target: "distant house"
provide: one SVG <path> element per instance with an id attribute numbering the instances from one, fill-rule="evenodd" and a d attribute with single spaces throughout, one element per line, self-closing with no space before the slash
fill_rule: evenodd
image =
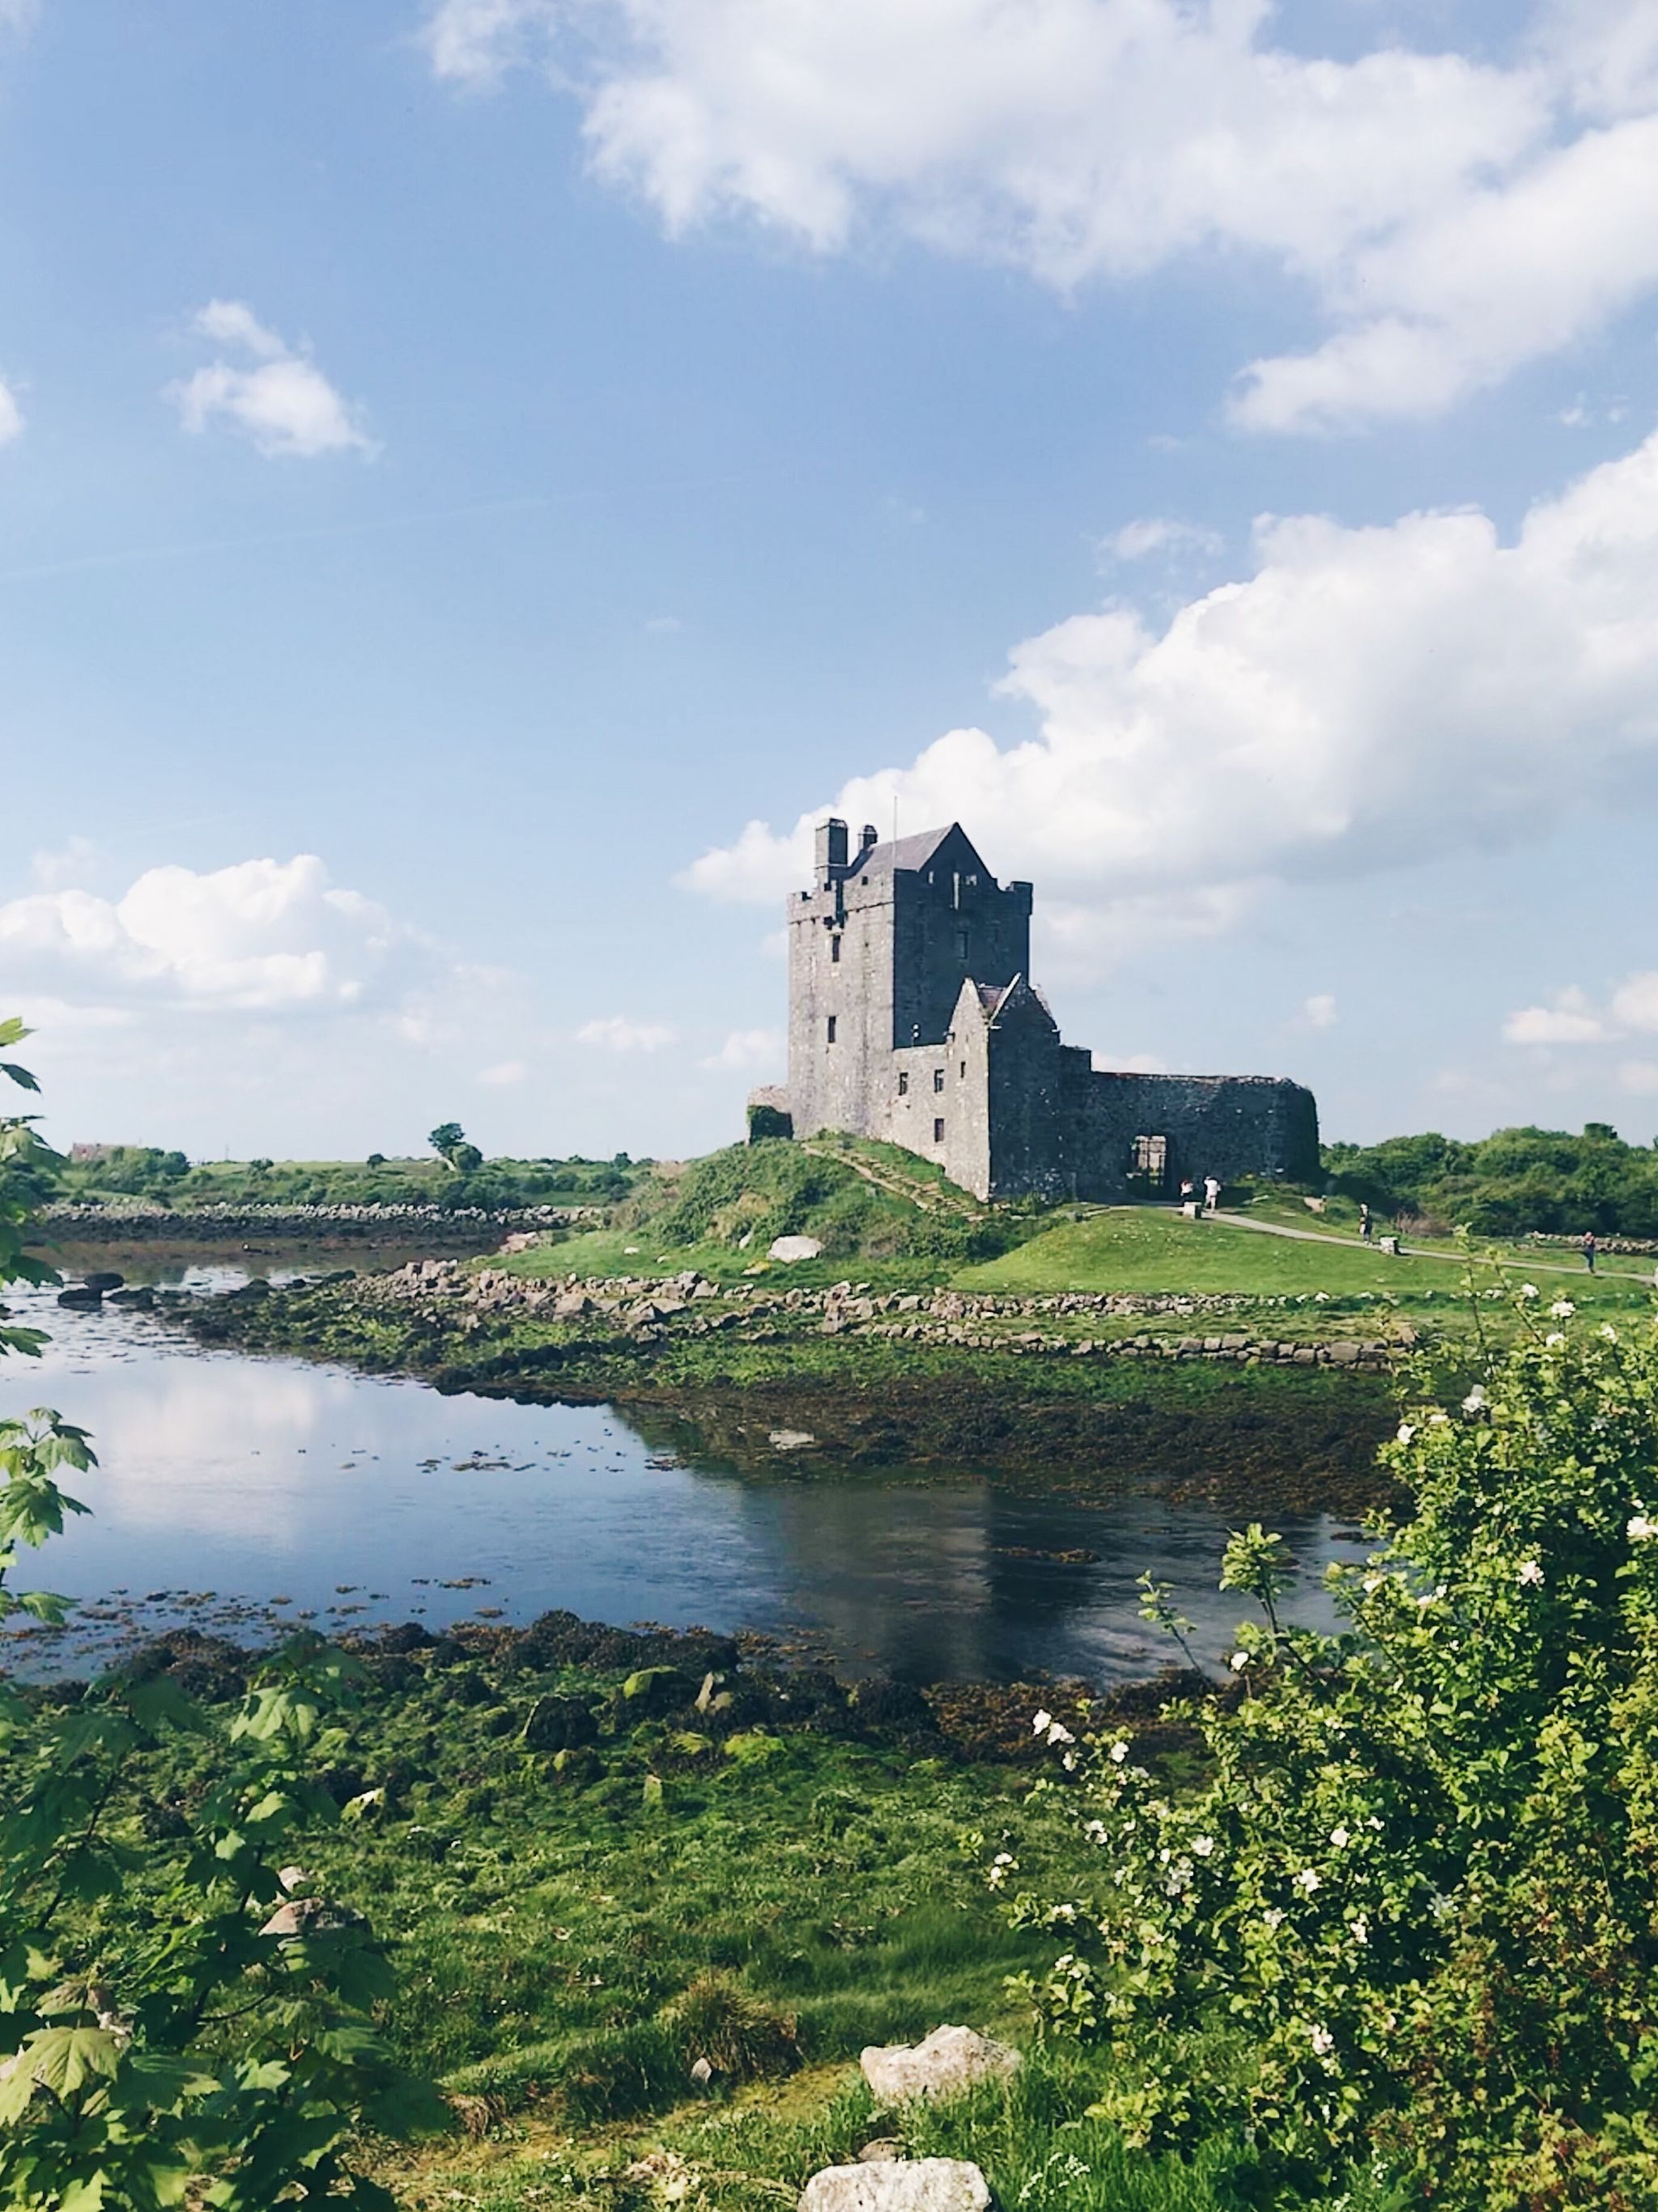
<path id="1" fill-rule="evenodd" d="M 813 884 L 788 899 L 789 983 L 788 1085 L 754 1092 L 750 1102 L 753 1132 L 805 1136 L 835 1130 L 891 1141 L 937 1164 L 953 1181 L 984 1199 L 1029 1194 L 1102 1199 L 1171 1189 L 1184 1177 L 1313 1176 L 1318 1167 L 1318 1118 L 1312 1092 L 1286 1078 L 1155 1075 L 1097 1071 L 1088 1049 L 1066 1044 L 1028 969 L 1032 885 L 997 883 L 959 824 L 883 844 L 868 826 L 852 851 L 845 823 L 832 818 L 817 830 Z"/>

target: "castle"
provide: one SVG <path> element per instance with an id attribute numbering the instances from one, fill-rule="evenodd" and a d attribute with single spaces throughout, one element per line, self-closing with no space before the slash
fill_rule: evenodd
<path id="1" fill-rule="evenodd" d="M 788 898 L 789 1004 L 788 1085 L 750 1097 L 750 1133 L 800 1136 L 834 1130 L 892 1142 L 938 1164 L 950 1179 L 984 1200 L 1026 1194 L 1103 1200 L 1173 1191 L 1185 1177 L 1313 1176 L 1318 1172 L 1318 1118 L 1312 1092 L 1287 1079 L 1155 1075 L 1096 1070 L 1088 1049 L 1064 1044 L 1044 998 L 1029 979 L 1030 884 L 998 884 L 959 824 L 882 844 L 869 826 L 851 852 L 846 823 L 832 818 L 817 829 L 813 884 Z"/>

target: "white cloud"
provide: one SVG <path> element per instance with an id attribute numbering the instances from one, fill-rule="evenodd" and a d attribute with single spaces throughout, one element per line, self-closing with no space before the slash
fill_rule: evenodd
<path id="1" fill-rule="evenodd" d="M 51 890 L 69 884 L 88 872 L 97 860 L 97 848 L 92 841 L 79 833 L 71 834 L 60 849 L 37 851 L 30 860 L 30 878 L 38 888 Z"/>
<path id="2" fill-rule="evenodd" d="M 1613 994 L 1611 1008 L 1613 1019 L 1627 1030 L 1643 1032 L 1658 1032 L 1658 972 L 1649 971 L 1631 976 Z"/>
<path id="3" fill-rule="evenodd" d="M 479 1071 L 477 1079 L 479 1083 L 493 1087 L 510 1087 L 521 1084 L 528 1079 L 529 1070 L 527 1064 L 521 1060 L 509 1060 L 496 1063 Z"/>
<path id="4" fill-rule="evenodd" d="M 576 1030 L 576 1042 L 618 1054 L 655 1052 L 674 1042 L 677 1033 L 671 1026 L 636 1020 L 620 1014 L 589 1020 Z"/>
<path id="5" fill-rule="evenodd" d="M 176 404 L 184 429 L 198 434 L 220 420 L 247 434 L 266 456 L 308 458 L 354 449 L 371 455 L 376 449 L 360 423 L 359 410 L 347 402 L 317 368 L 307 347 L 292 348 L 241 302 L 213 301 L 192 319 L 196 334 L 250 358 L 253 367 L 220 359 L 167 387 L 164 396 Z"/>
<path id="6" fill-rule="evenodd" d="M 1226 927 L 1268 882 L 1348 877 L 1460 852 L 1512 847 L 1559 823 L 1564 811 L 1631 797 L 1635 768 L 1658 757 L 1658 438 L 1533 507 L 1509 544 L 1478 511 L 1409 514 L 1390 526 L 1353 529 L 1319 516 L 1267 520 L 1257 526 L 1253 574 L 1190 601 L 1160 630 L 1121 605 L 1071 618 L 1016 647 L 1002 691 L 1038 711 L 1039 734 L 1004 749 L 978 728 L 954 729 L 910 762 L 848 781 L 831 803 L 844 818 L 921 827 L 960 819 L 1001 874 L 1039 881 L 1050 941 L 1095 944 L 1105 924 L 1175 919 L 1186 927 Z M 780 834 L 759 821 L 692 864 L 680 881 L 719 899 L 772 899 L 806 881 L 819 806 Z"/>
<path id="7" fill-rule="evenodd" d="M 1134 280 L 1182 255 L 1220 249 L 1301 284 L 1326 329 L 1322 343 L 1252 364 L 1234 400 L 1236 420 L 1257 429 L 1306 430 L 1436 411 L 1527 361 L 1574 343 L 1658 285 L 1658 33 L 1652 0 L 1538 0 L 1513 61 L 1499 67 L 1454 51 L 1408 51 L 1380 23 L 1370 51 L 1337 59 L 1274 44 L 1268 0 L 802 0 L 784 8 L 745 0 L 442 0 L 426 21 L 426 49 L 439 76 L 478 88 L 530 64 L 580 100 L 592 168 L 650 206 L 670 233 L 735 216 L 829 253 L 893 231 L 944 252 L 1017 266 L 1062 289 L 1090 279 Z"/>
<path id="8" fill-rule="evenodd" d="M 1337 1001 L 1332 994 L 1316 994 L 1308 997 L 1303 1004 L 1301 1018 L 1307 1027 L 1315 1030 L 1326 1030 L 1335 1025 L 1338 1020 Z"/>
<path id="9" fill-rule="evenodd" d="M 1613 990 L 1606 1011 L 1597 1010 L 1583 990 L 1576 987 L 1558 994 L 1551 1006 L 1521 1008 L 1506 1018 L 1502 1033 L 1507 1042 L 1526 1045 L 1557 1046 L 1608 1042 L 1631 1033 L 1658 1033 L 1658 970 L 1633 974 Z"/>
<path id="10" fill-rule="evenodd" d="M 1600 1017 L 1564 1003 L 1551 1007 L 1536 1006 L 1518 1010 L 1504 1019 L 1503 1036 L 1507 1042 L 1533 1046 L 1557 1046 L 1602 1042 L 1608 1033 Z"/>
<path id="11" fill-rule="evenodd" d="M 25 426 L 25 421 L 18 401 L 12 389 L 3 382 L 0 382 L 0 447 L 10 444 L 21 436 Z"/>
<path id="12" fill-rule="evenodd" d="M 313 854 L 284 862 L 256 859 L 203 874 L 177 865 L 148 870 L 116 901 L 73 887 L 36 892 L 0 905 L 0 963 L 15 988 L 48 993 L 76 1005 L 319 1013 L 384 1003 L 417 981 L 427 964 L 425 943 L 362 894 L 331 885 L 324 863 Z"/>
<path id="13" fill-rule="evenodd" d="M 1658 1062 L 1631 1060 L 1622 1063 L 1618 1071 L 1618 1079 L 1622 1089 L 1634 1095 L 1651 1095 L 1658 1092 Z"/>
<path id="14" fill-rule="evenodd" d="M 747 1072 L 782 1066 L 787 1042 L 783 1032 L 779 1029 L 763 1028 L 729 1031 L 718 1050 L 700 1060 L 699 1065 L 705 1069 Z"/>
<path id="15" fill-rule="evenodd" d="M 1103 541 L 1101 550 L 1112 560 L 1125 562 L 1137 562 L 1155 555 L 1172 558 L 1186 554 L 1218 555 L 1223 549 L 1223 538 L 1213 530 L 1171 519 L 1153 517 L 1131 521 Z"/>

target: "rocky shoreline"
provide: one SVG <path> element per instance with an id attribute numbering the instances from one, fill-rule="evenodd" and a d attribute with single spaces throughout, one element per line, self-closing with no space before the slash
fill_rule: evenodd
<path id="1" fill-rule="evenodd" d="M 812 1328 L 823 1336 L 853 1335 L 1024 1356 L 1206 1359 L 1239 1364 L 1323 1365 L 1384 1374 L 1417 1340 L 1408 1324 L 1395 1323 L 1390 1336 L 1289 1340 L 1235 1329 L 1167 1334 L 1145 1331 L 1090 1334 L 1087 1324 L 1143 1319 L 1213 1321 L 1258 1310 L 1266 1301 L 1228 1295 L 1156 1296 L 1106 1292 L 1021 1297 L 954 1291 L 879 1293 L 851 1279 L 821 1290 L 743 1283 L 721 1285 L 692 1269 L 670 1276 L 528 1278 L 503 1269 L 469 1267 L 452 1260 L 430 1259 L 356 1281 L 350 1295 L 365 1303 L 451 1310 L 461 1328 L 473 1319 L 530 1319 L 623 1333 L 640 1346 L 661 1341 L 669 1331 L 692 1337 L 730 1333 L 759 1343 Z"/>
<path id="2" fill-rule="evenodd" d="M 57 1201 L 41 1208 L 37 1218 L 46 1242 L 87 1244 L 231 1243 L 249 1238 L 291 1237 L 319 1242 L 407 1240 L 417 1231 L 423 1241 L 476 1243 L 483 1233 L 506 1236 L 577 1227 L 590 1228 L 604 1218 L 604 1208 L 537 1206 L 493 1211 L 421 1205 L 213 1205 L 180 1210 L 139 1204 L 116 1206 Z"/>

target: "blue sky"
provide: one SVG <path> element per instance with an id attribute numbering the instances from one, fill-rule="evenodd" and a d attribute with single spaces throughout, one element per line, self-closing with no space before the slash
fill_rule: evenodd
<path id="1" fill-rule="evenodd" d="M 1522 9 L 1328 0 L 1173 9 L 1161 0 L 296 0 L 281 9 L 7 3 L 0 25 L 0 708 L 8 832 L 0 855 L 0 995 L 33 1018 L 53 1133 L 276 1154 L 408 1150 L 452 1116 L 492 1151 L 686 1153 L 737 1133 L 745 1089 L 779 1071 L 783 985 L 776 914 L 814 811 L 918 827 L 959 814 L 997 872 L 1036 881 L 1042 981 L 1069 1035 L 1112 1064 L 1294 1073 L 1317 1086 L 1329 1134 L 1606 1118 L 1641 1139 L 1658 1130 L 1658 957 L 1649 897 L 1658 712 L 1658 5 L 1626 0 Z"/>

